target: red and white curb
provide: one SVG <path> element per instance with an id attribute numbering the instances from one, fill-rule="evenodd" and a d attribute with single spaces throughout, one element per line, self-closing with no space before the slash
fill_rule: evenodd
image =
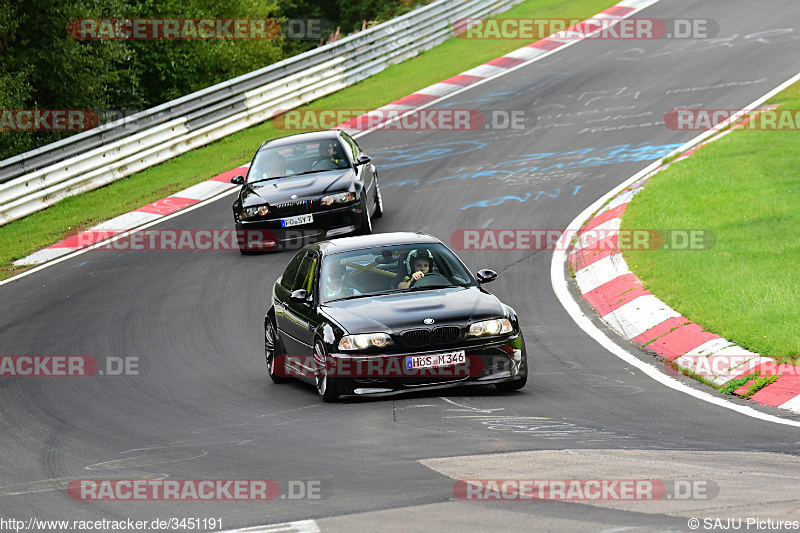
<path id="1" fill-rule="evenodd" d="M 23 266 L 40 264 L 90 246 L 102 241 L 152 222 L 223 193 L 240 187 L 229 183 L 232 176 L 247 173 L 248 163 L 202 182 L 167 197 L 106 221 L 91 228 L 80 232 L 13 263 L 17 266 Z"/>
<path id="2" fill-rule="evenodd" d="M 760 404 L 779 407 L 800 413 L 800 367 L 790 364 L 778 364 L 775 360 L 746 350 L 713 333 L 709 332 L 671 308 L 644 288 L 641 282 L 630 270 L 621 253 L 617 240 L 623 214 L 634 195 L 641 191 L 648 178 L 669 165 L 662 165 L 618 195 L 588 220 L 578 233 L 576 243 L 568 257 L 582 298 L 592 306 L 604 322 L 619 335 L 662 357 L 665 361 L 707 379 L 715 385 L 721 386 L 733 379 L 750 374 L 763 376 L 778 375 L 778 379 L 752 395 L 750 399 Z M 749 391 L 750 380 L 733 393 L 739 395 Z M 709 141 L 679 156 L 676 161 L 688 156 Z M 716 136 L 714 140 L 732 131 L 728 130 Z"/>

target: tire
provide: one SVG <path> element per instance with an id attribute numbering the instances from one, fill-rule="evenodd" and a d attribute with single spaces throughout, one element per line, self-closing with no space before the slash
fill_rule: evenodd
<path id="1" fill-rule="evenodd" d="M 373 218 L 381 218 L 383 215 L 383 209 L 382 196 L 379 185 L 376 178 L 375 181 L 375 185 L 376 189 L 375 200 L 376 209 L 373 215 Z"/>
<path id="2" fill-rule="evenodd" d="M 280 340 L 278 339 L 274 325 L 270 319 L 266 319 L 265 330 L 265 357 L 268 374 L 270 378 L 274 383 L 279 384 L 289 382 L 290 378 L 277 374 L 276 369 L 276 362 L 275 357 L 283 355 L 280 345 Z"/>
<path id="3" fill-rule="evenodd" d="M 365 196 L 362 202 L 361 226 L 358 234 L 367 235 L 372 234 L 373 230 L 367 201 Z"/>
<path id="4" fill-rule="evenodd" d="M 328 376 L 328 371 L 326 361 L 327 357 L 327 353 L 323 344 L 318 340 L 315 344 L 314 349 L 315 371 L 315 382 L 318 394 L 324 402 L 335 402 L 339 397 L 339 392 L 337 387 L 335 378 Z"/>

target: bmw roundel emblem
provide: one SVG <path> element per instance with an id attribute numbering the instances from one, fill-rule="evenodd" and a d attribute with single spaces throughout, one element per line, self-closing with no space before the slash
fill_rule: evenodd
<path id="1" fill-rule="evenodd" d="M 298 195 L 296 194 L 292 194 L 290 198 L 293 199 L 297 199 Z"/>
<path id="2" fill-rule="evenodd" d="M 423 320 L 424 324 L 429 325 L 434 323 L 434 319 L 430 318 L 427 318 Z"/>

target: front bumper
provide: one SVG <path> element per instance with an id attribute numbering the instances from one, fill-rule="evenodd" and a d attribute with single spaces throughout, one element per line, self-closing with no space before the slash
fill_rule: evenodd
<path id="1" fill-rule="evenodd" d="M 385 354 L 352 354 L 330 353 L 328 366 L 335 371 L 331 377 L 335 378 L 337 388 L 341 394 L 362 396 L 381 395 L 413 390 L 425 390 L 471 384 L 492 384 L 519 380 L 527 376 L 527 358 L 519 334 L 492 342 L 467 345 L 456 345 L 432 350 Z M 454 352 L 464 349 L 468 364 L 443 367 L 426 372 L 418 369 L 411 370 L 406 367 L 407 358 Z"/>
<path id="2" fill-rule="evenodd" d="M 243 220 L 235 215 L 235 226 L 237 231 L 243 232 L 243 240 L 244 248 L 250 250 L 269 250 L 275 247 L 281 248 L 287 245 L 297 244 L 301 246 L 309 239 L 320 240 L 339 236 L 359 231 L 362 225 L 362 204 L 358 203 L 343 207 L 308 213 L 313 215 L 313 223 L 284 228 L 281 223 L 282 219 L 293 215 L 288 215 L 269 219 Z"/>

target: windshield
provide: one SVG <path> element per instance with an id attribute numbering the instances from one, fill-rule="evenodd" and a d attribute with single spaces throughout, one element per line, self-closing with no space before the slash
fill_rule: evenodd
<path id="1" fill-rule="evenodd" d="M 476 281 L 460 260 L 443 244 L 418 244 L 413 245 L 387 246 L 328 255 L 323 262 L 321 281 L 321 299 L 323 303 L 338 300 L 396 292 L 433 289 L 437 288 L 478 285 Z M 415 271 L 421 272 L 418 280 L 411 280 Z"/>
<path id="2" fill-rule="evenodd" d="M 348 168 L 350 165 L 337 139 L 324 139 L 320 141 L 298 143 L 262 149 L 257 153 L 249 170 L 246 181 L 250 183 L 290 176 L 320 172 L 324 171 Z"/>

